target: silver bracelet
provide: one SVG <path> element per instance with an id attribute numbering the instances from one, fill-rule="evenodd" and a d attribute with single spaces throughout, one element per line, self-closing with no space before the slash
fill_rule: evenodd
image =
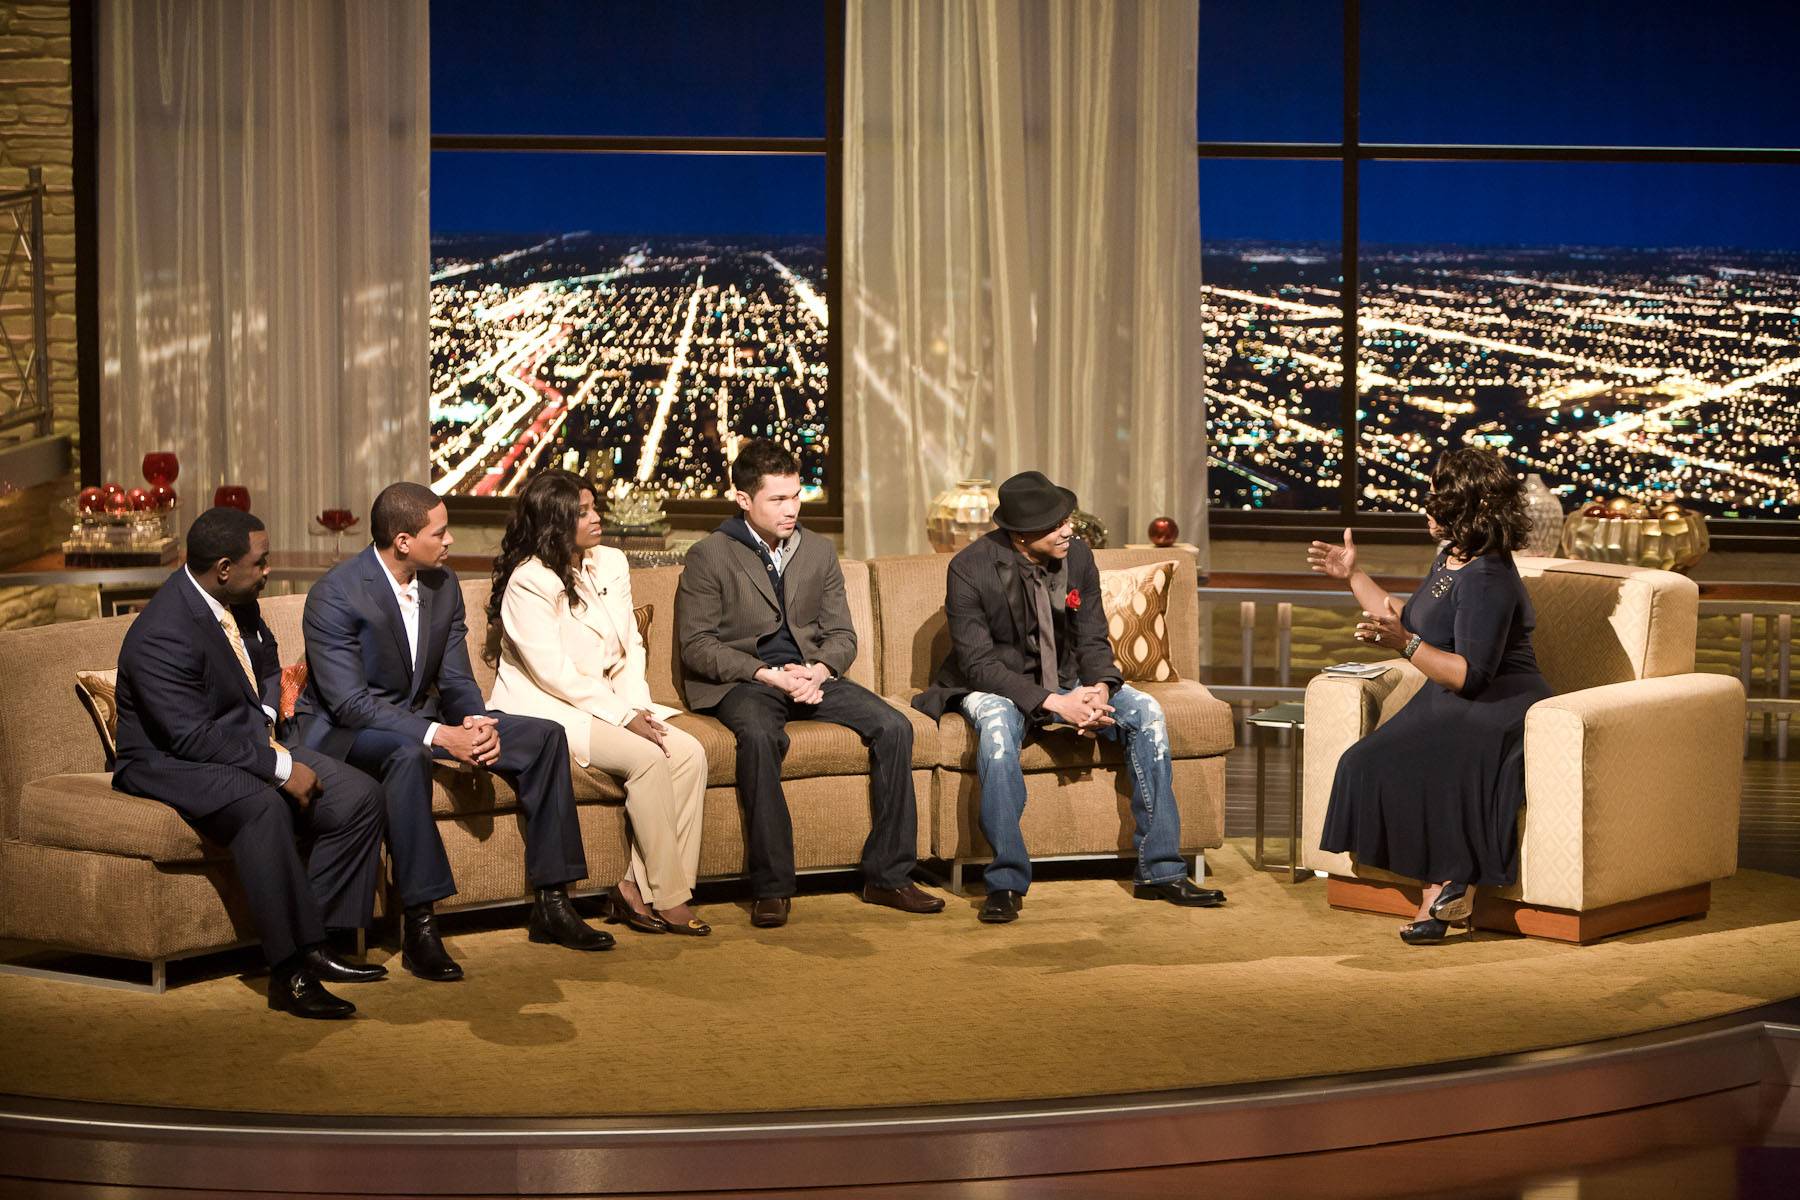
<path id="1" fill-rule="evenodd" d="M 1402 657 L 1410 661 L 1422 643 L 1422 637 L 1415 633 L 1406 644 L 1401 653 Z"/>

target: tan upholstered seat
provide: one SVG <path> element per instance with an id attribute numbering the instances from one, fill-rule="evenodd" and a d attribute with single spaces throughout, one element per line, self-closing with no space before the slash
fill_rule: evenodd
<path id="1" fill-rule="evenodd" d="M 227 855 L 225 850 L 206 841 L 183 820 L 174 808 L 154 800 L 125 794 L 112 788 L 110 772 L 55 775 L 27 783 L 20 796 L 18 814 L 20 838 L 40 845 L 146 859 L 158 863 L 193 863 Z"/>
<path id="2" fill-rule="evenodd" d="M 1519 904 L 1488 911 L 1492 922 L 1579 941 L 1705 909 L 1707 884 L 1735 872 L 1745 702 L 1741 686 L 1733 676 L 1694 672 L 1698 590 L 1692 581 L 1674 573 L 1576 561 L 1520 557 L 1516 560 L 1538 616 L 1533 639 L 1541 670 L 1557 694 L 1531 707 L 1525 729 L 1527 805 L 1521 817 L 1521 879 L 1498 896 Z M 1319 676 L 1307 688 L 1304 833 L 1306 865 L 1343 881 L 1412 884 L 1318 848 L 1336 766 L 1344 750 L 1397 712 L 1425 681 L 1412 665 L 1397 661 L 1381 678 L 1366 680 Z M 1370 904 L 1383 903 L 1378 888 L 1357 892 Z M 1340 886 L 1333 895 L 1346 900 L 1353 890 Z"/>

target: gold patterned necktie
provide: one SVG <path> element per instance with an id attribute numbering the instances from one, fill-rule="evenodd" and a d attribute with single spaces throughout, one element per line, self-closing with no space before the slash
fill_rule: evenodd
<path id="1" fill-rule="evenodd" d="M 238 625 L 234 615 L 229 609 L 224 609 L 218 619 L 236 658 L 248 681 L 253 695 L 260 695 L 254 671 Z M 270 747 L 280 750 L 286 749 L 277 740 L 271 727 L 269 737 Z"/>

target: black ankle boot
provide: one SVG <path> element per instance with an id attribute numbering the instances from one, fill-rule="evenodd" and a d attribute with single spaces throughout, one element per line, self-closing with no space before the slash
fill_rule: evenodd
<path id="1" fill-rule="evenodd" d="M 463 970 L 447 952 L 437 928 L 431 906 L 427 903 L 407 908 L 404 913 L 402 965 L 416 976 L 425 980 L 445 982 L 464 979 Z"/>
<path id="2" fill-rule="evenodd" d="M 573 909 L 564 886 L 538 888 L 528 923 L 528 937 L 531 942 L 553 944 L 581 951 L 599 951 L 611 949 L 615 941 L 610 934 L 590 928 Z"/>

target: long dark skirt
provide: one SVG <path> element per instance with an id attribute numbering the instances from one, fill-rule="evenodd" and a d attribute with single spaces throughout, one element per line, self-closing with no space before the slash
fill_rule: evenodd
<path id="1" fill-rule="evenodd" d="M 1509 886 L 1518 876 L 1518 817 L 1524 801 L 1523 731 L 1527 709 L 1552 693 L 1540 674 L 1498 675 L 1476 699 L 1466 699 L 1430 681 L 1387 723 L 1349 749 L 1338 763 L 1320 846 L 1330 852 L 1349 852 L 1361 864 L 1427 882 L 1452 881 L 1487 886 Z"/>

